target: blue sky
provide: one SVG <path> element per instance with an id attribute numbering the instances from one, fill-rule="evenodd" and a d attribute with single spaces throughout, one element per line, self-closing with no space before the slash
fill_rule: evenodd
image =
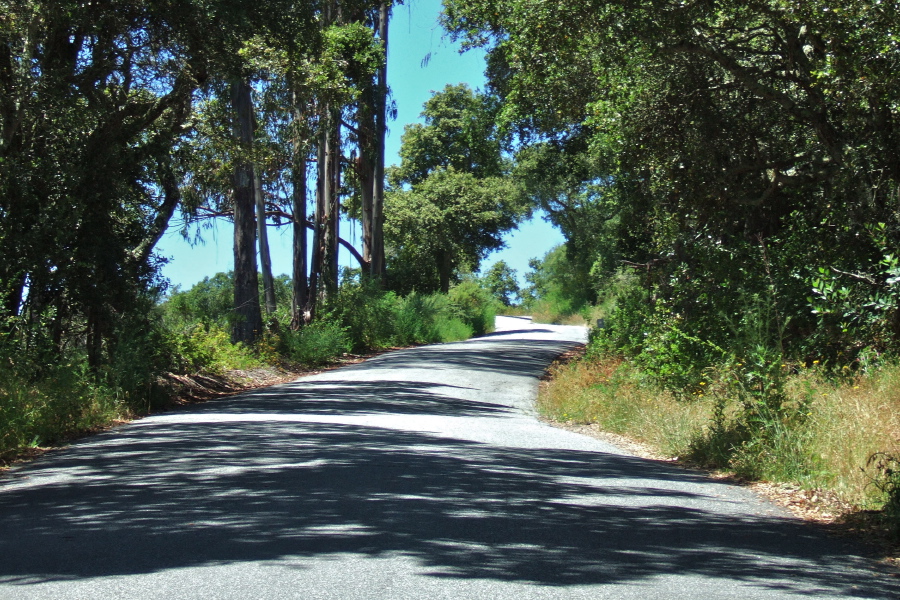
<path id="1" fill-rule="evenodd" d="M 433 92 L 441 90 L 448 84 L 466 83 L 475 88 L 484 88 L 484 54 L 480 51 L 470 51 L 460 55 L 457 46 L 449 41 L 437 21 L 441 6 L 440 0 L 407 0 L 407 4 L 396 7 L 391 21 L 388 76 L 398 111 L 398 119 L 390 124 L 386 147 L 388 164 L 399 162 L 398 154 L 404 125 L 419 121 L 423 104 Z M 174 284 L 186 289 L 205 277 L 233 268 L 231 224 L 222 220 L 214 229 L 203 230 L 204 243 L 190 246 L 176 230 L 169 231 L 158 244 L 157 253 L 172 260 L 161 271 Z M 541 257 L 551 248 L 563 241 L 561 234 L 549 224 L 538 218 L 522 225 L 505 237 L 508 248 L 493 253 L 482 264 L 483 270 L 498 260 L 504 260 L 519 273 L 520 281 L 528 268 L 529 258 Z M 291 227 L 269 228 L 270 245 L 274 274 L 291 273 Z M 359 226 L 342 224 L 342 237 L 360 246 Z M 354 261 L 342 251 L 341 264 L 351 265 Z M 423 65 L 426 55 L 430 59 Z"/>

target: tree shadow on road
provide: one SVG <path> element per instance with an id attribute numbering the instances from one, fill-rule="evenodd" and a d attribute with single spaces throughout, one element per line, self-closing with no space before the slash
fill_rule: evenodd
<path id="1" fill-rule="evenodd" d="M 217 422 L 212 413 L 206 422 L 148 424 L 111 433 L 18 473 L 0 494 L 0 582 L 25 585 L 46 580 L 146 573 L 188 566 L 285 559 L 295 561 L 346 553 L 368 556 L 405 555 L 418 560 L 433 577 L 482 578 L 556 586 L 641 581 L 663 575 L 692 574 L 810 595 L 850 594 L 874 597 L 895 597 L 899 589 L 865 580 L 847 581 L 847 569 L 857 566 L 845 547 L 800 524 L 777 517 L 747 516 L 724 501 L 724 511 L 712 512 L 703 507 L 722 486 L 698 474 L 631 457 L 584 451 L 504 448 L 421 433 L 348 425 L 287 422 Z M 30 478 L 40 483 L 33 487 L 19 487 Z M 40 478 L 51 471 L 65 478 Z M 674 483 L 686 484 L 681 491 L 672 490 Z"/>
<path id="2" fill-rule="evenodd" d="M 205 405 L 194 411 L 230 414 L 261 413 L 338 415 L 379 414 L 457 416 L 497 416 L 510 413 L 512 409 L 496 404 L 455 397 L 446 392 L 471 389 L 460 386 L 404 381 L 363 381 L 330 378 L 326 380 L 303 380 L 293 383 L 273 386 Z"/>
<path id="3" fill-rule="evenodd" d="M 11 474 L 0 489 L 0 583 L 25 586 L 50 580 L 152 573 L 177 568 L 264 561 L 303 567 L 315 559 L 347 554 L 371 557 L 402 555 L 414 559 L 431 577 L 493 580 L 557 586 L 644 582 L 665 575 L 694 575 L 805 595 L 848 595 L 883 598 L 900 596 L 900 587 L 863 576 L 863 562 L 847 547 L 801 524 L 781 517 L 750 515 L 723 483 L 662 463 L 595 451 L 503 447 L 415 431 L 341 423 L 339 419 L 370 415 L 424 415 L 501 418 L 514 409 L 497 403 L 465 400 L 471 389 L 463 385 L 403 380 L 401 368 L 473 370 L 480 373 L 537 376 L 553 358 L 577 343 L 492 338 L 463 344 L 446 344 L 393 353 L 326 375 L 191 408 L 185 412 L 107 432 Z M 374 376 L 362 382 L 354 379 L 367 372 Z"/>
<path id="4" fill-rule="evenodd" d="M 353 371 L 379 371 L 387 369 L 420 368 L 426 365 L 429 370 L 441 370 L 462 369 L 534 377 L 540 377 L 555 359 L 564 353 L 585 344 L 575 342 L 544 340 L 528 340 L 481 338 L 467 342 L 426 346 L 390 353 L 346 368 Z"/>

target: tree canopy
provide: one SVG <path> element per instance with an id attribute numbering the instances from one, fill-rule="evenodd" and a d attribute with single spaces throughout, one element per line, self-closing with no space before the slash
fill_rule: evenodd
<path id="1" fill-rule="evenodd" d="M 389 178 L 394 187 L 387 197 L 385 235 L 390 250 L 391 282 L 398 290 L 447 291 L 460 269 L 472 272 L 477 270 L 481 260 L 492 251 L 503 247 L 503 234 L 512 229 L 530 210 L 518 182 L 508 176 L 509 162 L 501 151 L 502 143 L 494 121 L 495 100 L 462 84 L 448 86 L 425 103 L 422 115 L 426 123 L 407 126 L 402 139 L 401 164 L 391 169 Z"/>
<path id="2" fill-rule="evenodd" d="M 734 333 L 754 305 L 767 344 L 796 353 L 823 353 L 845 361 L 867 346 L 895 347 L 900 339 L 900 322 L 889 251 L 900 239 L 898 215 L 898 83 L 894 73 L 900 61 L 897 2 L 664 2 L 633 0 L 618 3 L 523 0 L 445 0 L 444 24 L 464 43 L 488 49 L 489 90 L 500 98 L 499 124 L 532 146 L 519 155 L 532 166 L 529 187 L 565 230 L 574 255 L 609 275 L 620 268 L 635 270 L 650 298 L 630 307 L 665 330 L 677 328 L 721 344 L 737 343 Z M 627 339 L 640 352 L 647 321 L 636 318 Z"/>

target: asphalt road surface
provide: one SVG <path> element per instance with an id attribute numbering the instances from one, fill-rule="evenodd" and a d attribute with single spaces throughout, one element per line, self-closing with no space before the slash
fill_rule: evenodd
<path id="1" fill-rule="evenodd" d="M 663 463 L 638 459 L 606 443 L 541 424 L 532 416 L 538 376 L 555 356 L 583 340 L 583 328 L 531 325 L 525 319 L 500 318 L 498 333 L 471 341 L 393 352 L 354 366 L 139 421 L 93 437 L 9 473 L 0 482 L 0 599 L 210 598 L 386 599 L 751 598 L 900 598 L 900 585 L 878 574 L 847 543 L 828 538 L 747 491 Z"/>

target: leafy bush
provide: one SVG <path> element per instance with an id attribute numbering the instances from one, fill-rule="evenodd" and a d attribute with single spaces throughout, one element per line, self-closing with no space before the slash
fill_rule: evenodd
<path id="1" fill-rule="evenodd" d="M 352 346 L 352 341 L 346 329 L 339 323 L 333 320 L 321 319 L 309 324 L 297 331 L 286 331 L 282 340 L 288 357 L 307 365 L 321 365 L 332 361 L 343 354 L 350 351 Z"/>
<path id="2" fill-rule="evenodd" d="M 86 367 L 84 361 L 73 357 L 72 361 L 46 368 L 40 379 L 36 380 L 28 376 L 27 372 L 20 372 L 10 360 L 5 361 L 9 367 L 0 371 L 0 422 L 3 426 L 0 430 L 0 458 L 23 448 L 57 442 L 75 434 L 105 424 L 130 412 L 124 395 L 92 381 L 93 377 Z"/>
<path id="3" fill-rule="evenodd" d="M 579 313 L 597 297 L 592 287 L 589 273 L 585 271 L 577 261 L 570 260 L 565 246 L 559 245 L 552 249 L 541 259 L 533 259 L 528 263 L 532 270 L 524 276 L 530 285 L 522 292 L 523 304 L 530 309 L 538 322 L 558 323 L 568 316 Z"/>
<path id="4" fill-rule="evenodd" d="M 436 324 L 436 336 L 440 342 L 447 342 L 462 341 L 471 338 L 474 334 L 471 326 L 456 318 L 451 318 L 439 320 Z"/>
<path id="5" fill-rule="evenodd" d="M 438 322 L 446 318 L 450 311 L 450 307 L 446 297 L 438 294 L 430 295 L 423 295 L 413 292 L 397 303 L 394 318 L 394 343 L 400 346 L 444 341 L 439 330 Z"/>
<path id="6" fill-rule="evenodd" d="M 449 301 L 459 319 L 472 328 L 474 335 L 481 335 L 493 331 L 496 316 L 499 309 L 497 301 L 490 292 L 482 287 L 475 280 L 465 280 L 450 289 Z"/>
<path id="7" fill-rule="evenodd" d="M 345 272 L 337 299 L 326 308 L 327 317 L 339 322 L 346 332 L 353 351 L 361 351 L 390 347 L 394 335 L 394 319 L 398 298 L 393 292 L 386 292 L 374 283 L 360 280 L 358 276 L 354 277 Z"/>
<path id="8" fill-rule="evenodd" d="M 241 344 L 231 344 L 229 333 L 217 325 L 205 326 L 201 322 L 187 328 L 168 332 L 167 339 L 171 354 L 169 370 L 180 373 L 192 373 L 204 371 L 217 374 L 230 370 L 243 370 L 261 366 L 264 362 L 256 351 Z"/>

